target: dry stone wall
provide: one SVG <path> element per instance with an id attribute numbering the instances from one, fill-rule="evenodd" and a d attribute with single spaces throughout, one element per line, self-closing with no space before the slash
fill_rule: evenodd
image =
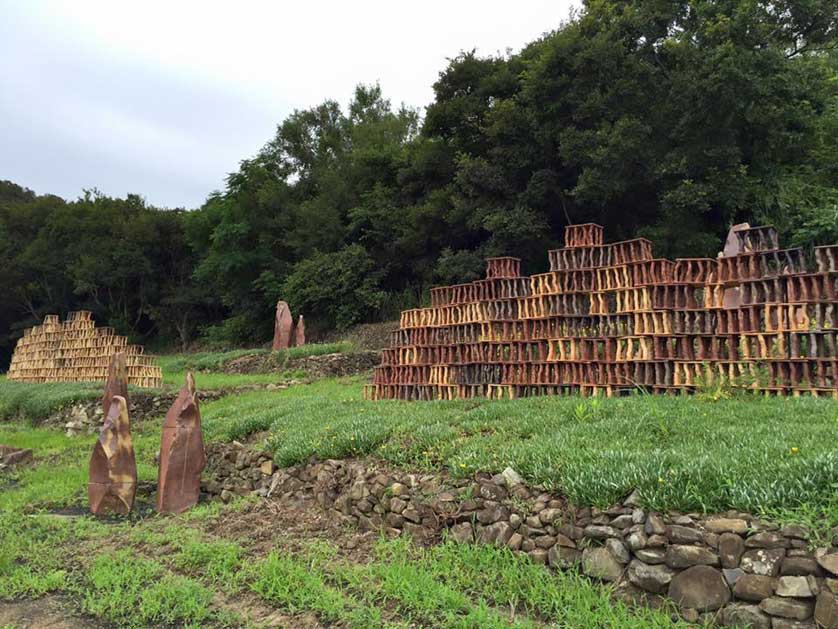
<path id="1" fill-rule="evenodd" d="M 768 393 L 825 395 L 838 399 L 838 245 L 815 248 L 813 266 L 802 249 L 780 249 L 775 228 L 735 225 L 718 259 L 654 259 L 650 241 L 641 239 L 605 244 L 601 225 L 587 224 L 566 227 L 566 248 L 549 251 L 550 272 L 521 277 L 518 258 L 489 258 L 485 280 L 431 289 L 431 307 L 405 311 L 365 395 L 372 399 L 424 400 L 481 397 L 497 398 L 572 393 L 613 395 L 639 386 L 655 393 L 685 393 L 703 385 L 723 382 L 745 385 Z"/>
<path id="2" fill-rule="evenodd" d="M 680 615 L 691 622 L 708 619 L 722 626 L 750 626 L 756 629 L 794 629 L 838 628 L 838 529 L 820 547 L 812 548 L 810 531 L 799 525 L 783 526 L 735 511 L 709 516 L 693 513 L 658 513 L 641 508 L 636 493 L 607 509 L 571 506 L 560 497 L 527 487 L 513 469 L 495 476 L 480 474 L 470 479 L 454 479 L 444 475 L 413 474 L 353 460 L 311 461 L 307 464 L 275 470 L 269 454 L 230 444 L 210 445 L 204 489 L 225 498 L 252 493 L 279 499 L 311 497 L 336 520 L 392 535 L 407 534 L 425 545 L 448 536 L 458 542 L 490 544 L 528 555 L 532 561 L 559 570 L 579 570 L 593 579 L 615 584 L 615 595 L 631 603 L 658 606 L 669 598 L 677 604 Z"/>
<path id="3" fill-rule="evenodd" d="M 129 344 L 126 337 L 117 335 L 111 327 L 96 328 L 90 311 L 69 312 L 67 320 L 60 323 L 58 315 L 47 315 L 42 325 L 27 329 L 17 343 L 11 361 L 7 377 L 11 380 L 34 383 L 61 382 L 106 381 L 111 358 L 119 351 L 126 355 L 126 364 L 129 383 L 142 388 L 162 387 L 162 370 L 155 364 L 153 356 L 145 355 L 142 346 Z"/>

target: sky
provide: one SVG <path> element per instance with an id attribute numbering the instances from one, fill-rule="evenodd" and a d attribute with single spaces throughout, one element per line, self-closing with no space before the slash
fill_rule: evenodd
<path id="1" fill-rule="evenodd" d="M 8 179 L 42 194 L 51 193 L 73 200 L 92 187 L 114 197 L 136 192 L 158 207 L 198 207 L 212 191 L 223 188 L 226 175 L 273 137 L 277 125 L 289 114 L 332 98 L 346 106 L 357 83 L 380 83 L 385 96 L 394 103 L 423 108 L 433 100 L 432 85 L 451 57 L 474 48 L 483 55 L 513 52 L 569 18 L 572 0 L 455 0 L 408 3 L 365 0 L 324 2 L 315 0 L 288 2 L 143 1 L 134 3 L 92 0 L 38 1 L 0 0 L 0 180 Z"/>

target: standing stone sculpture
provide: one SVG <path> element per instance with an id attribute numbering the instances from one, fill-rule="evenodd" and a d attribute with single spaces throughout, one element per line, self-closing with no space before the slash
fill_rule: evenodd
<path id="1" fill-rule="evenodd" d="M 297 323 L 294 330 L 295 334 L 295 346 L 298 347 L 305 345 L 305 325 L 303 315 L 299 315 Z"/>
<path id="2" fill-rule="evenodd" d="M 102 401 L 103 417 L 107 418 L 112 400 L 115 396 L 119 396 L 125 399 L 126 405 L 130 406 L 128 394 L 128 380 L 126 358 L 124 352 L 117 352 L 112 357 L 109 366 L 104 395 Z"/>
<path id="3" fill-rule="evenodd" d="M 272 347 L 273 351 L 287 349 L 291 344 L 291 333 L 293 325 L 293 319 L 290 310 L 290 308 L 286 302 L 280 300 L 277 302 L 275 318 L 275 328 Z"/>
<path id="4" fill-rule="evenodd" d="M 201 427 L 201 420 L 194 378 L 189 372 L 186 377 L 186 383 L 181 389 L 178 396 L 167 413 L 163 426 L 162 433 L 157 495 L 157 510 L 166 513 L 180 513 L 195 505 L 199 499 L 201 473 L 206 462 Z"/>
<path id="5" fill-rule="evenodd" d="M 130 429 L 127 401 L 124 397 L 116 395 L 111 398 L 106 417 L 90 460 L 88 493 L 91 512 L 97 515 L 117 514 L 122 515 L 129 513 L 134 503 L 137 486 L 137 474 L 135 458 Z"/>

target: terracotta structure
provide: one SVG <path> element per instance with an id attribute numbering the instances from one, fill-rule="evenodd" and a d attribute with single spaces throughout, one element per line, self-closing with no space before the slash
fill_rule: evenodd
<path id="1" fill-rule="evenodd" d="M 294 343 L 296 347 L 300 347 L 306 344 L 305 337 L 305 326 L 304 319 L 303 315 L 299 315 L 297 322 L 294 329 Z"/>
<path id="2" fill-rule="evenodd" d="M 838 245 L 815 248 L 816 269 L 808 270 L 802 249 L 780 249 L 775 228 L 738 225 L 730 230 L 723 255 L 716 259 L 679 259 L 675 261 L 653 258 L 651 243 L 643 238 L 605 245 L 602 226 L 589 224 L 566 227 L 566 247 L 549 252 L 550 272 L 521 278 L 517 258 L 488 259 L 487 278 L 466 284 L 431 289 L 431 307 L 404 311 L 390 348 L 383 351 L 381 363 L 365 393 L 368 399 L 432 400 L 483 396 L 498 398 L 572 393 L 613 395 L 640 387 L 654 393 L 690 392 L 702 385 L 725 381 L 775 394 L 824 394 L 838 398 Z"/>
<path id="3" fill-rule="evenodd" d="M 137 487 L 137 473 L 126 400 L 120 396 L 114 396 L 111 401 L 109 411 L 90 459 L 88 493 L 91 512 L 97 515 L 126 514 L 132 509 Z"/>
<path id="4" fill-rule="evenodd" d="M 157 492 L 157 508 L 160 512 L 179 513 L 197 504 L 200 492 L 201 473 L 205 464 L 205 457 L 201 426 L 201 419 L 193 376 L 190 372 L 186 378 L 186 383 L 167 413 L 162 430 Z"/>
<path id="5" fill-rule="evenodd" d="M 7 376 L 11 380 L 36 383 L 55 382 L 105 381 L 113 354 L 123 351 L 125 358 L 125 369 L 129 383 L 144 388 L 162 386 L 162 370 L 155 364 L 152 356 L 145 355 L 142 346 L 129 345 L 126 337 L 117 335 L 112 328 L 96 328 L 89 311 L 70 312 L 67 320 L 61 323 L 57 315 L 47 315 L 42 325 L 27 329 L 16 345 Z"/>
<path id="6" fill-rule="evenodd" d="M 272 350 L 275 351 L 286 349 L 291 346 L 292 338 L 293 319 L 288 304 L 282 300 L 277 302 L 275 317 L 275 328 L 272 346 Z"/>
<path id="7" fill-rule="evenodd" d="M 125 399 L 127 405 L 130 406 L 128 394 L 128 380 L 125 353 L 121 352 L 117 352 L 112 358 L 110 364 L 103 397 L 102 401 L 103 417 L 107 417 L 109 412 L 110 406 L 112 401 L 115 396 L 119 396 Z"/>

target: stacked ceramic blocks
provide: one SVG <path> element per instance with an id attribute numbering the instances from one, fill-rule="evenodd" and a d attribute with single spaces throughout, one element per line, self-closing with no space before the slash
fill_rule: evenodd
<path id="1" fill-rule="evenodd" d="M 650 242 L 642 238 L 604 245 L 602 226 L 587 224 L 566 227 L 566 247 L 549 252 L 550 272 L 521 278 L 518 258 L 489 258 L 486 279 L 465 284 L 431 289 L 431 307 L 406 311 L 365 395 L 372 399 L 432 400 L 482 396 L 497 398 L 573 393 L 610 395 L 638 387 L 657 393 L 687 392 L 722 381 L 780 394 L 838 394 L 838 245 L 814 248 L 816 270 L 809 271 L 802 249 L 780 249 L 775 228 L 738 225 L 731 230 L 723 253 L 716 259 L 655 259 Z"/>
<path id="2" fill-rule="evenodd" d="M 70 312 L 66 321 L 60 322 L 57 315 L 47 315 L 43 324 L 26 330 L 16 346 L 8 373 L 8 379 L 34 383 L 53 382 L 106 381 L 110 360 L 116 352 L 125 352 L 129 383 L 141 387 L 162 387 L 162 371 L 155 363 L 152 356 L 144 355 L 143 347 L 128 344 L 126 337 L 117 335 L 112 328 L 96 328 L 89 311 Z"/>

